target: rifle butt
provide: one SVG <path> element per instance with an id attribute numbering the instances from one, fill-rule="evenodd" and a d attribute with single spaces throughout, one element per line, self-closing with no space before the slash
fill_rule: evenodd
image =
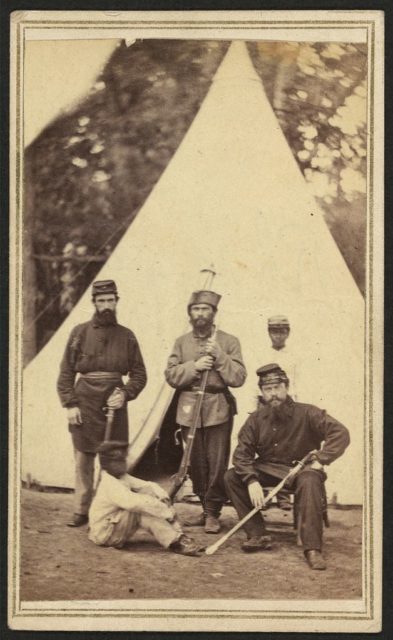
<path id="1" fill-rule="evenodd" d="M 183 484 L 184 480 L 184 479 L 181 480 L 176 477 L 178 476 L 174 476 L 171 480 L 171 484 L 167 492 L 169 497 L 171 501 L 172 502 Z"/>

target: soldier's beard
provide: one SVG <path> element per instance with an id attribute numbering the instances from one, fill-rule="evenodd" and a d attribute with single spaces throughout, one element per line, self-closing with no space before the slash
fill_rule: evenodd
<path id="1" fill-rule="evenodd" d="M 102 311 L 97 311 L 97 317 L 100 325 L 103 326 L 115 325 L 117 323 L 116 312 L 110 309 L 106 309 Z"/>
<path id="2" fill-rule="evenodd" d="M 270 416 L 279 422 L 284 422 L 286 417 L 286 414 L 284 405 L 284 401 L 281 401 L 279 405 L 272 406 L 270 402 L 268 403 L 269 411 Z"/>
<path id="3" fill-rule="evenodd" d="M 204 318 L 195 318 L 197 319 L 190 318 L 190 322 L 194 329 L 201 333 L 206 334 L 210 331 L 213 324 L 213 320 Z"/>

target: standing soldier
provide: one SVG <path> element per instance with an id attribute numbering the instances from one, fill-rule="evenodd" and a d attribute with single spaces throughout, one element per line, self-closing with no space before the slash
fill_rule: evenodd
<path id="1" fill-rule="evenodd" d="M 128 427 L 127 402 L 136 398 L 145 386 L 147 380 L 145 367 L 136 337 L 131 330 L 118 324 L 116 317 L 116 307 L 119 299 L 115 282 L 111 280 L 95 281 L 92 288 L 92 301 L 95 307 L 95 313 L 90 321 L 76 326 L 71 332 L 61 364 L 57 387 L 62 406 L 66 408 L 68 421 L 74 447 L 75 467 L 75 485 L 74 514 L 68 526 L 77 527 L 86 523 L 93 492 L 94 470 L 94 460 L 99 445 L 103 442 L 106 424 L 105 407 L 115 410 L 111 439 L 128 443 Z M 128 375 L 128 381 L 123 385 L 122 376 Z"/>
<path id="2" fill-rule="evenodd" d="M 198 425 L 195 436 L 191 457 L 190 473 L 195 494 L 199 496 L 204 510 L 197 519 L 186 522 L 187 526 L 205 526 L 206 533 L 216 533 L 220 532 L 219 516 L 226 497 L 223 477 L 228 465 L 233 416 L 236 411 L 234 398 L 227 387 L 241 387 L 246 379 L 246 370 L 243 363 L 239 339 L 220 330 L 215 331 L 214 320 L 220 298 L 215 292 L 202 290 L 193 293 L 188 306 L 189 317 L 193 330 L 177 339 L 170 355 L 165 373 L 167 382 L 179 391 L 176 420 L 182 429 L 183 440 L 187 440 L 188 431 L 192 427 L 194 410 L 203 372 L 209 372 Z"/>

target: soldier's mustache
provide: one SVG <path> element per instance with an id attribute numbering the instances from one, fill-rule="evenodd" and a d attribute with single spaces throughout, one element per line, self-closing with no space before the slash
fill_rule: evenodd
<path id="1" fill-rule="evenodd" d="M 193 326 L 210 326 L 212 323 L 212 321 L 208 319 L 204 318 L 197 318 L 195 319 L 191 319 L 191 322 Z"/>

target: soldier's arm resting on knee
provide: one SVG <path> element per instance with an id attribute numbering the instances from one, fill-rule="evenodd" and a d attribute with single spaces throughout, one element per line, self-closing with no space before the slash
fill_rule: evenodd
<path id="1" fill-rule="evenodd" d="M 157 498 L 142 492 L 133 490 L 131 486 L 127 486 L 121 481 L 111 477 L 107 479 L 106 493 L 111 502 L 118 507 L 131 512 L 139 512 L 162 518 L 172 522 L 176 515 L 174 508 L 166 504 Z M 138 484 L 144 481 L 128 476 L 132 479 L 130 482 L 127 477 L 127 485 Z M 133 483 L 132 480 L 138 481 L 137 483 Z"/>
<path id="2" fill-rule="evenodd" d="M 323 446 L 320 451 L 316 452 L 315 460 L 322 465 L 328 465 L 342 455 L 350 442 L 350 437 L 348 429 L 337 420 L 331 416 L 326 411 L 310 405 L 309 410 L 309 417 L 312 427 L 322 438 L 324 442 Z"/>

